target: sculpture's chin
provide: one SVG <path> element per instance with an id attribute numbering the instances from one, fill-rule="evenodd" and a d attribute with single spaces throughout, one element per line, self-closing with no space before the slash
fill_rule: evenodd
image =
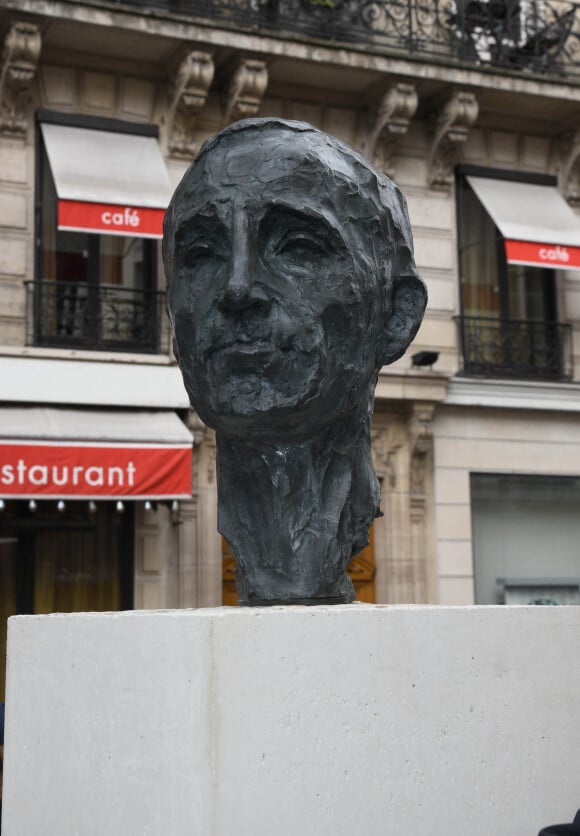
<path id="1" fill-rule="evenodd" d="M 259 431 L 282 427 L 286 425 L 290 428 L 297 425 L 302 410 L 315 402 L 320 392 L 324 371 L 319 352 L 281 351 L 266 358 L 256 358 L 253 365 L 231 353 L 215 353 L 199 375 L 185 382 L 192 402 L 204 420 L 215 429 L 234 434 L 252 429 Z"/>

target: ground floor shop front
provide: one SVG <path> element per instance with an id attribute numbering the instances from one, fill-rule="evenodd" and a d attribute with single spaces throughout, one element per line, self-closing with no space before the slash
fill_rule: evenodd
<path id="1" fill-rule="evenodd" d="M 475 404 L 471 383 L 452 383 L 445 400 L 413 400 L 379 396 L 373 418 L 372 455 L 382 492 L 381 512 L 369 532 L 369 545 L 348 567 L 359 601 L 386 604 L 436 603 L 450 605 L 513 603 L 580 604 L 580 417 L 571 388 L 542 389 L 530 409 L 530 392 L 521 387 L 521 401 L 514 400 L 518 386 L 502 387 L 481 388 L 488 402 Z M 10 614 L 202 607 L 235 605 L 235 559 L 217 530 L 216 435 L 189 411 L 154 417 L 165 426 L 164 444 L 189 448 L 187 493 L 129 494 L 126 483 L 107 495 L 47 495 L 43 483 L 17 489 L 19 458 L 6 471 L 0 514 L 0 616 L 4 625 Z M 75 423 L 86 447 L 98 424 L 101 438 L 112 415 L 127 429 L 126 410 L 75 411 Z M 105 467 L 113 468 L 113 481 L 128 478 L 115 452 L 107 465 L 101 457 L 77 474 L 95 482 L 106 481 Z M 30 423 L 10 406 L 13 445 L 30 435 Z M 72 409 L 50 407 L 50 419 L 58 423 L 61 446 Z M 22 475 L 22 481 L 44 482 L 44 464 L 34 461 Z M 137 409 L 130 414 L 133 431 L 140 425 L 141 444 L 153 443 L 143 430 L 147 418 Z M 4 659 L 5 631 L 0 637 L 0 656 Z"/>
<path id="2" fill-rule="evenodd" d="M 485 386 L 475 380 L 451 384 L 447 404 L 439 407 L 434 420 L 434 499 L 437 581 L 437 601 L 442 604 L 580 604 L 580 413 L 577 387 L 523 384 L 512 381 Z"/>

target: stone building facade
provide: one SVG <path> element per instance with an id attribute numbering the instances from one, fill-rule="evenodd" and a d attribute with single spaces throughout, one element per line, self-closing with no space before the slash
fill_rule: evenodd
<path id="1" fill-rule="evenodd" d="M 419 270 L 428 285 L 430 300 L 425 322 L 407 356 L 380 373 L 373 428 L 373 453 L 383 492 L 383 515 L 374 525 L 371 548 L 352 569 L 364 599 L 388 603 L 468 604 L 496 597 L 575 595 L 580 559 L 573 546 L 580 479 L 580 272 L 579 250 L 580 158 L 578 8 L 561 0 L 507 1 L 503 12 L 491 4 L 350 2 L 215 0 L 138 0 L 4 0 L 0 16 L 0 434 L 5 450 L 16 441 L 57 440 L 51 422 L 55 415 L 78 425 L 62 441 L 152 443 L 150 432 L 137 433 L 134 417 L 144 413 L 166 423 L 167 435 L 158 441 L 193 445 L 192 495 L 156 494 L 124 497 L 121 512 L 113 495 L 94 500 L 107 532 L 125 514 L 125 553 L 118 555 L 127 595 L 116 602 L 137 608 L 219 606 L 231 580 L 231 563 L 216 529 L 215 438 L 187 406 L 162 312 L 164 283 L 157 240 L 126 235 L 122 254 L 105 230 L 72 225 L 85 244 L 58 237 L 67 224 L 55 219 L 55 204 L 70 201 L 65 182 L 69 167 L 81 185 L 80 203 L 130 205 L 110 181 L 96 200 L 83 170 L 108 172 L 110 156 L 98 136 L 143 136 L 154 142 L 171 190 L 207 136 L 236 119 L 259 114 L 306 120 L 357 147 L 400 185 L 408 200 Z M 6 566 L 42 526 L 83 527 L 90 497 L 68 498 L 64 511 L 41 492 L 7 492 L 4 483 L 1 540 Z M 131 293 L 133 317 L 146 296 L 154 336 L 110 324 L 123 313 L 122 292 Z M 59 163 L 49 143 L 53 127 L 73 131 L 69 157 Z M 536 247 L 534 254 L 511 259 L 505 245 L 513 239 Z M 77 307 L 66 324 L 67 285 L 73 286 Z M 143 164 L 141 191 L 159 187 Z M 99 132 L 96 143 L 80 152 L 82 135 Z M 28 552 L 28 571 L 33 573 L 36 557 Z M 520 234 L 507 228 L 522 218 Z"/>

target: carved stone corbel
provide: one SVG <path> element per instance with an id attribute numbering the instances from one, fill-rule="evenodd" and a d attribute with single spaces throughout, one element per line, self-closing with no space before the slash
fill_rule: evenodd
<path id="1" fill-rule="evenodd" d="M 208 428 L 194 409 L 189 409 L 187 414 L 186 423 L 187 427 L 192 433 L 194 441 L 194 446 L 200 446 L 203 442 L 208 432 Z"/>
<path id="2" fill-rule="evenodd" d="M 268 73 L 266 63 L 262 61 L 248 58 L 241 58 L 231 78 L 224 100 L 224 126 L 235 120 L 252 117 L 258 114 L 263 96 L 266 90 L 268 82 Z"/>
<path id="3" fill-rule="evenodd" d="M 395 460 L 397 453 L 401 448 L 401 444 L 392 444 L 391 440 L 386 432 L 383 428 L 377 429 L 373 428 L 371 431 L 371 447 L 373 459 L 373 464 L 378 478 L 391 490 L 395 489 L 397 482 L 397 473 L 395 464 Z"/>
<path id="4" fill-rule="evenodd" d="M 432 499 L 428 480 L 432 466 L 433 438 L 432 421 L 434 410 L 434 404 L 416 403 L 413 408 L 409 421 L 410 450 L 409 499 L 410 550 L 412 569 L 414 602 L 425 602 L 428 598 L 428 573 L 429 555 L 428 512 L 429 504 Z"/>
<path id="5" fill-rule="evenodd" d="M 433 440 L 432 421 L 434 409 L 434 404 L 415 404 L 411 418 L 410 434 L 412 439 L 410 469 L 410 495 L 425 498 L 426 492 L 426 481 L 427 471 L 433 447 Z"/>
<path id="6" fill-rule="evenodd" d="M 477 100 L 474 93 L 455 91 L 445 103 L 435 122 L 434 134 L 430 152 L 429 171 L 429 184 L 432 189 L 448 192 L 453 184 L 453 169 L 457 159 L 458 149 L 466 140 L 471 127 L 477 119 L 479 109 Z"/>
<path id="7" fill-rule="evenodd" d="M 573 133 L 568 135 L 563 138 L 563 160 L 560 172 L 560 187 L 563 194 L 570 205 L 575 208 L 580 207 L 580 128 Z"/>
<path id="8" fill-rule="evenodd" d="M 358 145 L 359 150 L 381 171 L 389 177 L 394 177 L 393 155 L 400 139 L 408 130 L 410 122 L 416 111 L 418 103 L 418 98 L 415 85 L 401 82 L 396 82 L 391 85 L 383 95 L 377 107 L 367 111 L 363 119 L 362 129 Z"/>
<path id="9" fill-rule="evenodd" d="M 180 62 L 170 81 L 167 110 L 163 118 L 164 129 L 167 137 L 167 148 L 170 156 L 191 160 L 196 154 L 200 143 L 195 136 L 195 129 L 198 118 L 205 105 L 209 89 L 213 79 L 215 70 L 212 55 L 207 52 L 193 50 L 188 52 Z"/>
<path id="10" fill-rule="evenodd" d="M 28 22 L 18 21 L 11 26 L 6 36 L 0 61 L 0 135 L 15 137 L 25 137 L 28 125 L 27 105 L 28 101 L 28 91 L 36 73 L 41 47 L 41 38 L 39 25 Z"/>

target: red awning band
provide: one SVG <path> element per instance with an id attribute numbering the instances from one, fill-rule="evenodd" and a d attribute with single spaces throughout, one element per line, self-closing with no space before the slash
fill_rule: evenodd
<path id="1" fill-rule="evenodd" d="M 126 206 L 67 200 L 58 200 L 58 228 L 62 230 L 79 231 L 141 237 L 161 238 L 163 233 L 163 221 L 165 210 L 157 208 Z"/>
<path id="2" fill-rule="evenodd" d="M 580 268 L 580 247 L 512 240 L 505 239 L 506 256 L 508 263 L 559 269 L 575 269 Z"/>
<path id="3" fill-rule="evenodd" d="M 19 498 L 38 497 L 51 498 L 90 499 L 108 497 L 113 498 L 184 498 L 192 496 L 192 446 L 156 445 L 29 443 L 0 442 L 0 496 Z"/>

